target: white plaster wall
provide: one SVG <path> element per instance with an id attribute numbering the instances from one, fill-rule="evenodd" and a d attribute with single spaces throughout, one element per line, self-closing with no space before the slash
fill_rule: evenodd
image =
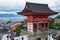
<path id="1" fill-rule="evenodd" d="M 27 24 L 27 28 L 29 32 L 33 32 L 33 23 L 29 22 Z"/>

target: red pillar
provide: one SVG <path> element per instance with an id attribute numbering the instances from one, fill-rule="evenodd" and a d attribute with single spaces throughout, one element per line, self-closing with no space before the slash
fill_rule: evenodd
<path id="1" fill-rule="evenodd" d="M 38 22 L 37 24 L 37 32 L 38 30 Z"/>
<path id="2" fill-rule="evenodd" d="M 49 22 L 48 24 L 48 30 L 49 28 Z"/>
<path id="3" fill-rule="evenodd" d="M 44 24 L 44 32 L 46 30 L 45 23 Z"/>

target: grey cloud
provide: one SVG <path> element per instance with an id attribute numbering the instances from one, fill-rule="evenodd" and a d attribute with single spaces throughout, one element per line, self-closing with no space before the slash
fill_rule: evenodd
<path id="1" fill-rule="evenodd" d="M 59 12 L 60 12 L 60 1 L 58 0 L 56 0 L 50 4 L 53 4 L 49 6 L 52 10 Z"/>
<path id="2" fill-rule="evenodd" d="M 0 0 L 1 1 L 0 4 L 0 11 L 9 12 L 15 11 L 13 12 L 22 11 L 23 10 L 25 6 L 25 2 L 24 1 L 16 0 L 18 1 L 14 0 L 16 1 L 10 0 L 4 0 L 2 1 Z M 19 3 L 19 1 L 20 1 L 20 2 Z"/>

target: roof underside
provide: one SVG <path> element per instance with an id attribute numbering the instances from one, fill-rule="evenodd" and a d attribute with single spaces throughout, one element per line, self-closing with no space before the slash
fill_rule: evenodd
<path id="1" fill-rule="evenodd" d="M 51 13 L 55 14 L 59 12 L 52 11 L 48 6 L 48 4 L 44 4 L 32 3 L 27 2 L 26 5 L 29 9 L 31 12 L 42 13 Z M 24 10 L 20 13 L 25 13 L 27 11 L 25 10 Z"/>

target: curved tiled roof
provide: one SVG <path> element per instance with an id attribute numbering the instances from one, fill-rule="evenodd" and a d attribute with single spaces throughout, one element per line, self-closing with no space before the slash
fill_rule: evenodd
<path id="1" fill-rule="evenodd" d="M 44 4 L 34 3 L 27 2 L 26 5 L 28 7 L 29 11 L 39 13 L 51 13 L 55 14 L 59 12 L 52 11 L 48 6 L 48 4 Z M 28 11 L 24 10 L 20 13 L 24 13 Z"/>

